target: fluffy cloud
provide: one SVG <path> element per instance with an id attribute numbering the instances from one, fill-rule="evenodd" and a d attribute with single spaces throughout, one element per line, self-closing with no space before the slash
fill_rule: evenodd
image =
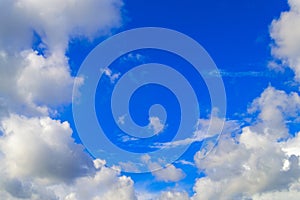
<path id="1" fill-rule="evenodd" d="M 298 121 L 299 116 L 300 104 L 300 98 L 298 94 L 294 92 L 287 94 L 283 91 L 279 91 L 272 87 L 268 87 L 261 95 L 261 96 L 253 101 L 252 105 L 249 109 L 249 112 L 252 114 L 258 113 L 258 120 L 263 123 L 258 123 L 253 129 L 258 132 L 262 132 L 262 134 L 268 135 L 268 137 L 275 139 L 280 138 L 284 138 L 288 136 L 288 129 L 286 125 L 286 121 L 291 120 Z"/>
<path id="2" fill-rule="evenodd" d="M 180 180 L 184 178 L 185 177 L 185 173 L 180 168 L 176 168 L 174 165 L 170 165 L 165 168 L 155 171 L 152 172 L 152 173 L 156 178 L 156 179 L 160 181 L 171 182 L 175 182 Z M 159 165 L 155 164 L 151 164 L 150 168 L 151 167 L 155 168 L 160 167 Z"/>
<path id="3" fill-rule="evenodd" d="M 105 167 L 105 161 L 99 160 L 95 160 L 95 167 L 99 170 L 92 176 L 88 176 L 77 179 L 72 187 L 62 187 L 60 191 L 61 192 L 60 196 L 65 197 L 66 200 L 80 200 L 84 199 L 105 200 L 115 199 L 126 200 L 136 200 L 135 194 L 133 186 L 133 182 L 130 178 L 123 176 L 120 177 L 120 172 L 117 168 L 113 169 Z"/>
<path id="4" fill-rule="evenodd" d="M 269 199 L 276 200 L 288 199 L 291 200 L 298 200 L 300 196 L 300 194 L 299 190 L 297 191 L 298 190 L 288 189 L 290 190 L 279 191 L 271 192 L 267 193 L 259 194 L 253 196 L 253 200 L 271 200 Z"/>
<path id="5" fill-rule="evenodd" d="M 4 171 L 11 176 L 22 177 L 34 177 L 45 178 L 48 180 L 59 180 L 65 182 L 70 182 L 74 177 L 85 175 L 87 172 L 93 165 L 91 161 L 85 153 L 83 153 L 83 148 L 80 146 L 75 144 L 71 137 L 72 132 L 67 122 L 62 123 L 51 119 L 47 117 L 43 118 L 28 118 L 12 115 L 11 117 L 2 121 L 1 127 L 3 127 L 3 135 L 0 139 L 0 149 L 4 156 L 4 157 L 1 163 Z"/>
<path id="6" fill-rule="evenodd" d="M 300 81 L 300 58 L 299 54 L 300 48 L 300 5 L 299 0 L 289 0 L 290 10 L 282 13 L 279 19 L 273 21 L 271 27 L 270 34 L 273 39 L 275 44 L 272 47 L 272 53 L 277 59 L 281 60 L 283 64 L 288 66 L 292 68 L 295 72 L 296 76 L 296 80 Z M 272 66 L 277 68 L 279 65 L 273 63 Z"/>
<path id="7" fill-rule="evenodd" d="M 244 127 L 241 134 L 235 137 L 228 134 L 222 135 L 218 145 L 207 157 L 202 158 L 202 151 L 198 152 L 195 156 L 195 161 L 198 167 L 206 173 L 206 177 L 198 179 L 194 187 L 195 194 L 192 198 L 193 200 L 202 199 L 240 199 L 244 198 L 265 199 L 280 192 L 282 194 L 290 192 L 295 195 L 299 195 L 299 188 L 292 185 L 299 185 L 300 171 L 298 155 L 286 152 L 294 150 L 296 145 L 291 145 L 299 140 L 299 135 L 288 140 L 279 141 L 290 136 L 288 130 L 285 124 L 285 120 L 290 119 L 294 119 L 299 116 L 300 108 L 300 103 L 298 94 L 294 93 L 288 94 L 270 87 L 264 91 L 260 97 L 255 100 L 249 110 L 253 112 L 258 109 L 258 118 L 253 126 Z"/>
<path id="8" fill-rule="evenodd" d="M 94 0 L 78 1 L 68 0 L 64 1 L 52 0 L 41 1 L 31 0 L 1 0 L 0 5 L 0 26 L 5 28 L 0 29 L 0 193 L 0 198 L 11 200 L 25 199 L 29 200 L 80 200 L 84 199 L 103 200 L 109 199 L 136 200 L 133 181 L 129 177 L 121 176 L 118 168 L 107 168 L 103 160 L 93 160 L 85 153 L 81 145 L 75 144 L 71 136 L 72 132 L 68 123 L 52 119 L 48 116 L 58 107 L 71 101 L 72 86 L 75 80 L 80 84 L 84 80 L 77 80 L 71 76 L 67 58 L 65 53 L 72 38 L 84 37 L 90 40 L 101 35 L 109 34 L 112 29 L 121 25 L 122 0 Z M 194 187 L 195 195 L 190 199 L 239 199 L 243 198 L 262 199 L 300 199 L 299 143 L 300 133 L 290 139 L 286 121 L 299 120 L 300 98 L 297 93 L 286 93 L 269 87 L 253 103 L 248 112 L 258 117 L 253 126 L 243 127 L 241 135 L 233 137 L 230 132 L 236 129 L 236 123 L 226 123 L 224 128 L 230 131 L 224 132 L 218 145 L 206 158 L 205 148 L 195 155 L 195 162 L 198 168 L 206 173 L 206 177 L 197 179 Z M 295 71 L 297 80 L 300 80 L 300 28 L 300 4 L 298 0 L 289 0 L 291 10 L 283 13 L 278 20 L 274 20 L 271 26 L 271 36 L 274 40 L 273 55 Z M 175 182 L 185 178 L 183 170 L 171 165 L 160 170 L 162 163 L 151 162 L 150 158 L 145 160 L 158 181 Z M 214 129 L 207 133 L 202 131 L 209 126 L 206 120 L 199 120 L 199 129 L 195 133 L 195 137 L 186 141 L 190 142 L 213 136 Z M 157 199 L 189 199 L 188 194 L 184 192 L 168 191 L 161 194 Z M 151 127 L 156 134 L 164 129 L 159 120 L 152 118 Z M 215 124 L 212 128 L 223 125 L 223 120 L 214 120 Z M 114 79 L 118 78 L 117 74 L 105 72 Z M 42 52 L 34 51 L 42 48 Z M 39 42 L 32 44 L 38 38 Z"/>
<path id="9" fill-rule="evenodd" d="M 6 28 L 0 29 L 0 99 L 9 112 L 25 113 L 31 117 L 38 114 L 46 115 L 59 105 L 71 102 L 71 95 L 73 83 L 75 79 L 70 74 L 68 59 L 65 54 L 69 41 L 74 37 L 84 37 L 91 40 L 97 36 L 105 34 L 109 34 L 112 28 L 120 26 L 122 21 L 121 12 L 122 2 L 118 0 L 106 0 L 98 1 L 94 0 L 80 1 L 46 1 L 22 0 L 14 1 L 4 0 L 0 2 L 0 26 Z M 34 47 L 33 42 L 37 36 L 41 39 Z M 35 48 L 43 49 L 42 55 L 38 52 L 34 51 Z"/>
<path id="10" fill-rule="evenodd" d="M 119 170 L 105 167 L 105 161 L 97 160 L 93 161 L 87 154 L 83 152 L 83 146 L 75 144 L 71 136 L 72 132 L 67 122 L 62 122 L 51 119 L 47 117 L 39 118 L 29 118 L 13 115 L 2 121 L 2 129 L 3 135 L 0 139 L 0 158 L 1 166 L 0 179 L 1 193 L 11 199 L 25 198 L 26 199 L 46 199 L 47 195 L 51 199 L 79 200 L 84 199 L 135 199 L 135 195 L 133 187 L 133 182 L 129 177 L 121 176 Z"/>
<path id="11" fill-rule="evenodd" d="M 37 200 L 42 199 L 46 200 L 117 199 L 123 200 L 136 199 L 132 179 L 120 175 L 120 170 L 106 167 L 105 161 L 92 159 L 84 150 L 83 146 L 75 143 L 71 136 L 72 132 L 68 123 L 52 119 L 48 116 L 56 112 L 56 108 L 71 102 L 73 83 L 82 84 L 83 79 L 71 77 L 66 51 L 70 40 L 76 37 L 92 39 L 98 36 L 110 34 L 112 29 L 121 25 L 121 15 L 122 1 L 117 0 L 57 1 L 51 1 L 19 0 L 15 1 L 3 0 L 0 4 L 0 26 L 5 28 L 0 29 L 0 163 L 0 199 L 14 200 L 23 199 Z"/>
<path id="12" fill-rule="evenodd" d="M 56 0 L 52 1 L 48 0 L 42 2 L 34 0 L 21 0 L 13 1 L 5 0 L 1 2 L 1 8 L 0 23 L 1 27 L 7 27 L 0 30 L 0 46 L 5 47 L 11 50 L 19 50 L 23 48 L 31 47 L 33 30 L 40 35 L 44 44 L 49 47 L 50 51 L 63 50 L 67 48 L 68 42 L 70 37 L 79 36 L 87 37 L 91 39 L 101 34 L 105 34 L 109 33 L 111 29 L 120 25 L 121 23 L 120 9 L 122 5 L 122 1 L 118 0 L 105 0 L 99 1 L 95 0 L 77 1 L 68 0 L 63 2 Z"/>
<path id="13" fill-rule="evenodd" d="M 0 56 L 0 92 L 0 99 L 2 99 L 3 104 L 9 112 L 24 113 L 29 116 L 43 115 L 47 115 L 50 111 L 59 106 L 71 102 L 73 82 L 74 82 L 75 78 L 71 77 L 69 70 L 68 61 L 66 57 L 62 54 L 58 54 L 54 53 L 46 57 L 39 55 L 34 50 L 28 50 L 20 52 L 13 55 L 6 53 Z"/>
<path id="14" fill-rule="evenodd" d="M 152 130 L 155 135 L 160 133 L 164 130 L 165 126 L 158 117 L 149 117 L 149 122 L 148 127 L 151 131 Z"/>
<path id="15" fill-rule="evenodd" d="M 159 162 L 152 162 L 150 156 L 146 154 L 141 157 L 142 162 L 144 162 L 148 167 L 154 177 L 159 181 L 170 182 L 174 182 L 178 181 L 182 179 L 186 176 L 182 169 L 178 168 L 177 168 L 172 164 L 165 166 L 167 164 L 163 161 L 165 160 L 159 160 Z M 164 166 L 166 167 L 161 167 Z"/>

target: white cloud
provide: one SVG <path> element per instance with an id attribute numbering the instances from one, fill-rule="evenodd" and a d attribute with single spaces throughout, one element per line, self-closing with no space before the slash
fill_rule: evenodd
<path id="1" fill-rule="evenodd" d="M 298 132 L 294 138 L 291 138 L 286 142 L 282 145 L 283 152 L 284 151 L 289 155 L 291 156 L 292 155 L 300 156 L 300 132 Z"/>
<path id="2" fill-rule="evenodd" d="M 190 199 L 194 200 L 205 199 L 281 199 L 285 196 L 290 197 L 295 199 L 299 198 L 300 190 L 299 141 L 299 132 L 295 137 L 291 137 L 286 122 L 298 121 L 300 110 L 300 97 L 296 92 L 287 93 L 276 89 L 270 86 L 257 98 L 253 102 L 249 108 L 249 114 L 253 114 L 254 121 L 252 125 L 241 128 L 241 125 L 235 121 L 226 121 L 218 144 L 208 155 L 205 147 L 195 155 L 195 164 L 200 170 L 205 172 L 206 177 L 197 179 L 194 188 L 195 194 Z M 204 135 L 200 132 L 208 128 L 208 121 L 202 120 L 198 125 L 198 131 L 194 135 Z M 172 193 L 165 192 L 164 195 L 168 194 L 172 197 Z M 237 132 L 242 129 L 241 134 Z M 277 142 L 282 139 L 284 140 Z"/>
<path id="3" fill-rule="evenodd" d="M 74 79 L 70 74 L 69 70 L 68 61 L 64 54 L 52 54 L 46 58 L 32 50 L 21 51 L 12 55 L 8 55 L 3 59 L 0 58 L 0 92 L 1 90 L 0 98 L 2 98 L 5 105 L 10 112 L 26 113 L 28 116 L 43 115 L 47 115 L 51 110 L 60 106 L 71 102 L 72 90 Z"/>
<path id="4" fill-rule="evenodd" d="M 31 91 L 26 91 L 30 93 L 28 94 L 26 93 L 19 88 L 18 87 L 18 80 L 22 72 L 26 65 L 26 59 L 27 55 L 32 54 L 36 54 L 32 51 L 29 50 L 25 52 L 19 52 L 12 54 L 5 53 L 4 57 L 0 58 L 0 90 L 1 92 L 0 97 L 2 100 L 2 104 L 8 112 L 20 112 L 28 114 L 26 115 L 48 114 L 48 107 L 44 105 L 35 105 L 32 101 L 36 100 L 30 97 Z M 60 87 L 64 89 L 64 86 Z M 34 82 L 34 80 L 31 81 Z"/>
<path id="5" fill-rule="evenodd" d="M 4 134 L 0 139 L 0 160 L 1 164 L 0 181 L 1 191 L 9 198 L 46 199 L 46 195 L 51 199 L 68 199 L 72 200 L 91 199 L 135 199 L 135 195 L 133 186 L 133 182 L 129 177 L 121 176 L 119 170 L 105 167 L 105 162 L 100 160 L 93 161 L 88 155 L 84 153 L 81 145 L 75 144 L 71 136 L 72 132 L 67 122 L 62 122 L 51 119 L 47 117 L 37 118 L 29 118 L 13 115 L 2 121 L 3 132 Z"/>
<path id="6" fill-rule="evenodd" d="M 156 199 L 158 198 L 158 194 L 156 193 L 152 193 L 143 189 L 143 190 L 140 189 L 137 193 L 137 199 L 140 200 L 154 200 L 156 197 Z"/>
<path id="7" fill-rule="evenodd" d="M 219 70 L 214 70 L 207 73 L 206 76 L 221 77 L 227 77 L 234 78 L 239 77 L 237 78 L 248 77 L 269 77 L 270 75 L 270 73 L 266 71 L 239 71 L 241 72 L 233 71 L 229 71 L 223 70 L 217 69 Z M 276 62 L 270 62 L 270 66 L 275 68 Z"/>
<path id="8" fill-rule="evenodd" d="M 291 138 L 286 142 L 285 141 L 277 142 L 281 138 L 285 138 L 289 136 L 288 131 L 285 124 L 285 120 L 297 118 L 300 108 L 299 96 L 295 93 L 286 94 L 285 92 L 269 87 L 253 103 L 250 110 L 251 112 L 258 111 L 258 118 L 254 125 L 244 127 L 241 134 L 234 137 L 229 134 L 222 135 L 217 146 L 208 156 L 203 158 L 201 150 L 195 156 L 195 162 L 199 169 L 204 170 L 206 177 L 198 179 L 194 187 L 195 194 L 192 198 L 193 200 L 204 199 L 241 199 L 245 198 L 254 199 L 265 199 L 277 193 L 283 192 L 281 195 L 290 191 L 295 195 L 299 193 L 300 189 L 295 187 L 291 188 L 291 185 L 297 185 L 300 177 L 299 156 L 286 153 L 289 146 L 295 147 L 299 137 Z M 290 167 L 284 169 L 287 161 Z"/>
<path id="9" fill-rule="evenodd" d="M 184 173 L 182 169 L 178 168 L 177 168 L 173 165 L 171 164 L 166 167 L 158 170 L 153 171 L 152 173 L 158 181 L 171 182 L 176 182 L 185 178 L 186 174 Z M 156 169 L 161 167 L 160 165 L 156 163 L 152 163 L 151 165 L 150 163 L 150 168 Z"/>
<path id="10" fill-rule="evenodd" d="M 123 3 L 119 0 L 94 0 L 78 1 L 68 0 L 64 1 L 52 0 L 41 1 L 29 0 L 19 0 L 15 1 L 3 0 L 0 7 L 0 26 L 5 28 L 0 28 L 0 164 L 0 198 L 11 200 L 25 199 L 29 200 L 74 200 L 91 199 L 98 200 L 109 199 L 132 200 L 136 199 L 132 180 L 128 177 L 121 176 L 119 170 L 106 167 L 104 161 L 99 160 L 93 161 L 91 157 L 84 152 L 83 146 L 76 144 L 71 136 L 72 132 L 68 123 L 50 119 L 49 115 L 56 112 L 56 108 L 71 102 L 73 82 L 79 85 L 83 83 L 84 79 L 72 77 L 66 55 L 68 44 L 72 38 L 87 38 L 91 40 L 98 36 L 110 34 L 112 29 L 120 26 L 122 21 L 121 11 Z M 33 44 L 34 33 L 40 37 L 40 44 Z M 43 52 L 36 52 L 34 45 L 43 48 Z"/>
<path id="11" fill-rule="evenodd" d="M 171 182 L 176 182 L 183 179 L 186 175 L 181 168 L 177 168 L 172 164 L 168 164 L 167 166 L 163 167 L 163 166 L 167 164 L 162 160 L 161 160 L 158 162 L 153 162 L 151 161 L 151 157 L 147 154 L 146 154 L 141 157 L 141 161 L 145 163 L 148 167 L 152 174 L 158 181 Z"/>
<path id="12" fill-rule="evenodd" d="M 156 135 L 160 133 L 164 130 L 165 126 L 161 121 L 159 118 L 160 117 L 149 117 L 149 121 L 148 128 L 151 130 L 153 130 L 153 133 Z"/>
<path id="13" fill-rule="evenodd" d="M 65 55 L 70 39 L 77 37 L 92 39 L 103 34 L 110 34 L 111 29 L 121 25 L 121 13 L 122 1 L 116 0 L 59 1 L 55 0 L 38 1 L 30 0 L 2 0 L 0 8 L 0 26 L 5 28 L 0 29 L 0 177 L 0 198 L 14 200 L 20 199 L 71 200 L 91 199 L 96 200 L 116 199 L 125 200 L 136 199 L 132 180 L 128 177 L 121 176 L 119 171 L 105 166 L 105 161 L 97 160 L 93 162 L 91 158 L 83 152 L 83 147 L 74 143 L 71 137 L 72 131 L 67 122 L 61 122 L 47 117 L 50 112 L 54 112 L 57 107 L 70 102 L 73 83 L 76 79 L 70 75 L 68 59 Z M 222 136 L 218 146 L 208 157 L 203 157 L 205 149 L 195 155 L 196 165 L 206 173 L 207 177 L 198 179 L 194 187 L 195 194 L 191 199 L 239 199 L 243 197 L 258 199 L 300 198 L 299 142 L 299 134 L 294 138 L 278 143 L 277 140 L 289 136 L 285 121 L 299 119 L 300 99 L 297 93 L 286 94 L 269 86 L 253 103 L 248 112 L 258 113 L 258 120 L 254 125 L 244 128 L 241 135 L 233 139 L 228 131 Z M 289 0 L 291 10 L 282 14 L 280 18 L 272 23 L 271 34 L 275 42 L 272 51 L 273 55 L 295 71 L 296 79 L 300 80 L 300 13 L 300 3 L 296 0 Z M 152 174 L 160 181 L 175 182 L 185 178 L 183 170 L 172 165 L 158 170 L 164 164 L 151 162 L 151 158 L 144 157 L 144 162 L 148 163 L 149 169 L 153 170 Z M 214 128 L 208 133 L 202 131 L 210 125 L 205 121 L 198 121 L 201 126 L 189 142 L 214 136 Z M 40 55 L 32 49 L 33 30 L 41 37 L 41 44 L 45 49 L 44 55 Z M 186 193 L 168 191 L 161 194 L 160 199 L 189 199 Z M 163 131 L 164 126 L 159 119 L 154 117 L 150 121 L 149 127 L 157 134 Z M 120 75 L 107 71 L 113 83 Z M 130 55 L 128 59 L 141 61 L 143 57 Z M 226 130 L 235 130 L 235 126 L 224 125 Z M 220 121 L 214 119 L 215 124 L 217 128 Z M 80 84 L 84 80 L 78 80 Z"/>
<path id="14" fill-rule="evenodd" d="M 120 175 L 119 171 L 102 166 L 101 166 L 94 176 L 89 176 L 78 178 L 75 182 L 71 187 L 67 186 L 60 188 L 60 196 L 65 197 L 66 200 L 80 200 L 84 199 L 107 200 L 113 199 L 128 200 L 136 200 L 135 193 L 133 187 L 133 182 L 130 178 L 123 176 L 118 176 Z"/>
<path id="15" fill-rule="evenodd" d="M 290 190 L 277 191 L 260 194 L 257 194 L 252 197 L 253 200 L 280 200 L 285 199 L 294 200 L 298 200 L 300 197 L 300 191 L 298 190 L 288 189 Z"/>
<path id="16" fill-rule="evenodd" d="M 27 48 L 31 46 L 32 28 L 41 36 L 44 43 L 49 47 L 50 51 L 63 50 L 67 48 L 69 37 L 80 36 L 87 37 L 91 39 L 101 34 L 106 34 L 110 32 L 111 28 L 121 25 L 120 9 L 123 3 L 118 0 L 105 0 L 99 1 L 95 0 L 79 1 L 66 0 L 62 2 L 58 0 L 47 0 L 42 2 L 31 0 L 22 0 L 14 1 L 2 0 L 0 22 L 1 27 L 7 27 L 0 31 L 0 45 L 15 50 L 19 50 L 22 48 Z"/>
<path id="17" fill-rule="evenodd" d="M 124 125 L 125 123 L 125 119 L 126 115 L 126 114 L 119 117 L 118 118 L 117 123 L 120 125 Z"/>
<path id="18" fill-rule="evenodd" d="M 272 47 L 272 53 L 274 57 L 282 61 L 283 64 L 288 66 L 292 68 L 295 72 L 296 76 L 296 80 L 300 81 L 300 58 L 299 54 L 300 48 L 300 5 L 299 0 L 289 0 L 290 10 L 282 13 L 279 19 L 273 21 L 270 30 L 270 34 L 273 39 L 275 43 Z M 273 64 L 271 66 L 279 66 Z"/>
<path id="19" fill-rule="evenodd" d="M 255 112 L 259 112 L 258 119 L 263 123 L 258 123 L 253 129 L 260 133 L 268 135 L 274 139 L 280 138 L 284 138 L 288 137 L 288 130 L 286 126 L 286 120 L 298 120 L 300 112 L 300 98 L 298 94 L 294 92 L 288 94 L 283 91 L 277 90 L 272 87 L 268 87 L 261 95 L 260 97 L 254 100 L 249 110 L 250 113 L 254 114 Z"/>
<path id="20" fill-rule="evenodd" d="M 20 96 L 23 96 L 28 103 L 32 102 L 38 105 L 46 105 L 52 107 L 58 106 L 67 103 L 71 102 L 73 82 L 74 80 L 70 75 L 67 58 L 64 55 L 54 54 L 46 58 L 31 51 L 26 51 L 21 53 L 24 59 L 24 65 L 20 71 L 20 74 L 17 80 L 17 87 L 19 91 Z"/>
<path id="21" fill-rule="evenodd" d="M 238 132 L 240 128 L 240 124 L 237 121 L 233 120 L 227 120 L 214 116 L 210 117 L 212 118 L 206 119 L 207 118 L 198 119 L 197 123 L 195 126 L 195 130 L 192 136 L 181 140 L 175 140 L 170 142 L 160 143 L 155 143 L 152 147 L 159 148 L 176 148 L 180 146 L 189 145 L 195 142 L 203 141 L 202 148 L 206 150 L 206 153 L 201 156 L 204 156 L 209 153 L 210 150 L 214 147 L 218 140 L 220 134 L 233 133 Z"/>
<path id="22" fill-rule="evenodd" d="M 184 191 L 179 190 L 181 191 L 170 190 L 172 191 L 154 192 L 142 191 L 138 193 L 137 194 L 138 200 L 188 200 L 190 199 L 188 193 Z"/>
<path id="23" fill-rule="evenodd" d="M 145 163 L 149 163 L 151 161 L 151 157 L 147 154 L 145 154 L 141 156 L 141 161 Z"/>
<path id="24" fill-rule="evenodd" d="M 112 28 L 120 26 L 122 21 L 121 13 L 122 1 L 118 0 L 105 0 L 99 1 L 95 0 L 79 1 L 68 0 L 63 2 L 56 0 L 47 0 L 42 2 L 31 0 L 20 0 L 16 1 L 2 0 L 0 10 L 0 26 L 5 28 L 0 29 L 0 96 L 3 100 L 5 105 L 10 112 L 26 113 L 27 116 L 46 115 L 53 111 L 52 109 L 62 104 L 71 102 L 72 86 L 75 79 L 71 77 L 68 63 L 68 59 L 65 54 L 69 41 L 74 37 L 83 37 L 91 39 L 104 34 L 109 34 Z M 41 45 L 45 47 L 44 56 L 37 54 L 32 48 L 32 42 L 34 38 L 34 32 L 40 36 L 41 40 Z"/>
<path id="25" fill-rule="evenodd" d="M 105 68 L 103 71 L 104 74 L 109 77 L 109 78 L 111 82 L 111 83 L 115 83 L 115 81 L 119 78 L 120 74 L 121 73 L 113 73 L 109 68 Z"/>
<path id="26" fill-rule="evenodd" d="M 1 126 L 3 129 L 4 134 L 0 139 L 0 150 L 5 155 L 1 163 L 5 172 L 11 176 L 22 177 L 37 177 L 42 179 L 44 178 L 52 181 L 59 180 L 66 182 L 70 181 L 74 178 L 85 175 L 92 166 L 93 166 L 91 161 L 87 155 L 83 153 L 83 148 L 80 146 L 75 144 L 71 137 L 72 132 L 67 122 L 62 123 L 51 119 L 47 117 L 43 118 L 29 118 L 13 115 L 2 121 Z"/>
<path id="27" fill-rule="evenodd" d="M 208 138 L 212 137 L 217 136 L 224 133 L 225 132 L 232 132 L 232 133 L 238 130 L 240 126 L 237 121 L 231 120 L 227 120 L 227 122 L 224 118 L 220 118 L 216 116 L 212 116 L 208 119 L 199 119 L 196 126 L 196 130 L 194 133 L 194 137 L 196 141 L 201 141 Z M 221 134 L 220 132 L 221 130 Z"/>
<path id="28" fill-rule="evenodd" d="M 131 53 L 127 54 L 128 55 L 122 57 L 120 61 L 121 63 L 132 62 L 141 62 L 143 63 L 146 59 L 146 57 L 141 54 L 137 53 Z"/>
<path id="29" fill-rule="evenodd" d="M 78 76 L 74 78 L 73 86 L 72 101 L 73 103 L 77 103 L 80 102 L 81 92 L 80 93 L 80 88 L 84 83 L 85 80 L 84 77 L 80 76 Z"/>
<path id="30" fill-rule="evenodd" d="M 184 165 L 194 166 L 196 165 L 192 162 L 184 160 L 179 160 L 174 163 L 178 163 Z"/>
<path id="31" fill-rule="evenodd" d="M 127 162 L 119 162 L 118 164 L 123 171 L 128 171 L 136 173 L 140 173 L 141 172 L 137 166 L 135 165 L 137 164 L 129 161 Z"/>
<path id="32" fill-rule="evenodd" d="M 168 192 L 163 192 L 160 196 L 158 200 L 189 200 L 189 197 L 187 193 L 183 192 L 179 192 L 167 191 Z"/>

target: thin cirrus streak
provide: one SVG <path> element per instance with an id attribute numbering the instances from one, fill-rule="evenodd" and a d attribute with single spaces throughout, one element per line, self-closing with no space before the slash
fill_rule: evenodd
<path id="1" fill-rule="evenodd" d="M 233 71 L 220 70 L 216 71 L 213 71 L 207 72 L 206 76 L 222 77 L 235 78 L 252 77 L 263 77 L 272 78 L 276 77 L 274 73 L 272 73 L 269 71 Z"/>

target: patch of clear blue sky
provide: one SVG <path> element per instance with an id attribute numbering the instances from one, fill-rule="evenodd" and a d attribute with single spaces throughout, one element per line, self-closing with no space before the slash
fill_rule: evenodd
<path id="1" fill-rule="evenodd" d="M 269 60 L 271 60 L 270 49 L 271 40 L 269 36 L 269 27 L 272 20 L 278 18 L 281 12 L 288 9 L 287 2 L 280 0 L 189 0 L 182 1 L 178 0 L 141 0 L 135 1 L 125 0 L 124 14 L 125 22 L 121 29 L 115 30 L 118 32 L 132 28 L 152 26 L 157 27 L 163 27 L 176 30 L 188 35 L 197 41 L 206 49 L 220 69 L 225 72 L 223 77 L 227 93 L 228 111 L 227 117 L 233 119 L 241 119 L 236 113 L 240 114 L 245 113 L 248 105 L 255 98 L 270 84 L 277 86 L 275 88 L 289 90 L 287 83 L 293 75 L 291 71 L 281 74 L 268 71 L 267 66 Z M 91 49 L 105 38 L 100 38 L 92 43 L 82 40 L 73 40 L 70 44 L 68 55 L 70 59 L 72 74 L 75 75 L 81 63 Z M 154 178 L 149 174 L 130 174 L 136 183 L 142 187 L 148 187 L 150 190 L 157 191 L 163 188 L 174 187 L 174 183 L 153 182 Z M 189 166 L 177 165 L 177 167 L 182 167 L 187 175 L 178 185 L 191 192 L 195 178 L 201 176 L 195 167 Z M 67 107 L 59 117 L 60 119 L 69 121 L 74 131 L 74 138 L 79 142 L 72 119 L 71 107 Z M 194 153 L 199 146 L 195 145 L 183 156 L 187 160 L 192 161 Z M 258 72 L 261 76 L 255 76 L 248 72 Z"/>

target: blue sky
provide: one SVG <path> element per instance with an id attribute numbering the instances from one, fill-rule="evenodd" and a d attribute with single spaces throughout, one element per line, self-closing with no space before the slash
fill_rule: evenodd
<path id="1" fill-rule="evenodd" d="M 300 52 L 300 0 L 281 1 L 277 0 L 258 1 L 220 0 L 204 1 L 200 0 L 174 1 L 135 1 L 121 0 L 61 2 L 45 1 L 43 5 L 37 1 L 22 0 L 14 2 L 3 0 L 0 4 L 0 25 L 6 29 L 0 30 L 0 163 L 0 198 L 12 200 L 25 199 L 77 200 L 88 199 L 188 200 L 209 199 L 300 199 L 300 144 Z M 193 39 L 205 49 L 217 68 L 200 74 L 190 60 L 181 55 L 161 49 L 143 48 L 123 53 L 121 48 L 129 49 L 145 36 L 129 38 L 125 31 L 145 27 L 153 27 L 169 29 Z M 217 94 L 217 100 L 222 101 L 222 89 L 217 86 L 210 88 L 208 82 L 223 81 L 226 97 L 226 113 L 222 113 L 222 107 L 215 106 L 212 94 Z M 174 43 L 185 49 L 186 43 L 158 37 L 162 44 Z M 189 81 L 191 88 L 185 86 L 176 72 Z M 178 135 L 181 120 L 185 117 L 187 124 Z M 150 42 L 156 40 L 155 34 L 146 34 Z M 140 86 L 152 78 L 158 82 Z M 137 88 L 125 100 L 129 88 Z M 178 70 L 171 75 L 166 75 L 170 68 Z M 120 55 L 111 62 L 106 61 L 113 55 Z M 192 98 L 189 89 L 195 93 L 196 103 Z M 184 52 L 184 55 L 198 55 L 194 52 Z M 130 118 L 140 127 L 130 125 Z M 190 104 L 182 108 L 181 100 Z M 199 52 L 199 57 L 209 59 Z M 119 41 L 123 33 L 125 39 Z M 96 85 L 90 85 L 97 79 Z M 167 85 L 159 84 L 160 80 Z"/>
<path id="2" fill-rule="evenodd" d="M 275 84 L 282 83 L 277 79 L 286 77 L 280 77 L 275 73 L 270 72 L 267 67 L 269 61 L 272 60 L 270 45 L 272 42 L 269 33 L 269 27 L 272 20 L 278 18 L 281 12 L 288 9 L 287 2 L 281 1 L 248 2 L 232 1 L 212 1 L 208 2 L 196 1 L 179 2 L 175 3 L 170 1 L 148 1 L 130 2 L 125 2 L 124 10 L 125 20 L 124 26 L 114 32 L 118 32 L 129 29 L 141 27 L 163 27 L 173 29 L 181 32 L 191 37 L 201 44 L 209 53 L 220 70 L 230 73 L 229 77 L 224 76 L 224 81 L 226 82 L 228 99 L 235 102 L 229 105 L 229 117 L 236 112 L 244 112 L 247 107 L 247 102 L 250 102 L 260 94 L 262 88 L 266 88 L 269 83 Z M 79 49 L 76 44 L 70 50 L 71 55 L 74 47 L 74 58 L 70 60 L 74 65 L 75 71 L 93 46 L 87 47 L 84 43 L 83 50 Z M 255 81 L 256 87 L 251 84 L 247 84 L 253 77 Z M 250 75 L 252 71 L 258 74 L 258 77 Z M 247 77 L 246 83 L 243 83 L 245 80 L 243 76 Z M 243 85 L 243 87 L 237 87 L 237 85 Z M 231 107 L 237 103 L 240 105 Z M 80 55 L 75 54 L 79 51 Z M 240 100 L 236 101 L 237 96 Z M 98 44 L 98 40 L 94 45 Z"/>
<path id="3" fill-rule="evenodd" d="M 250 123 L 245 119 L 247 114 L 247 109 L 252 100 L 259 96 L 261 92 L 270 85 L 280 89 L 291 89 L 284 83 L 294 78 L 293 73 L 289 70 L 283 73 L 272 71 L 268 68 L 268 63 L 272 60 L 271 49 L 272 40 L 269 35 L 269 27 L 273 19 L 279 18 L 281 12 L 288 9 L 287 2 L 279 1 L 254 1 L 250 2 L 232 1 L 188 1 L 184 2 L 164 1 L 145 1 L 133 2 L 129 1 L 125 2 L 124 11 L 125 24 L 114 33 L 130 29 L 142 27 L 162 27 L 177 30 L 191 37 L 201 44 L 208 52 L 213 59 L 220 71 L 226 88 L 227 102 L 227 113 L 226 118 L 229 120 L 237 120 L 241 125 Z M 159 192 L 174 187 L 187 190 L 191 196 L 193 193 L 192 188 L 196 178 L 204 175 L 194 166 L 175 164 L 176 167 L 182 168 L 186 175 L 182 180 L 174 182 L 157 181 L 150 173 L 137 174 L 125 173 L 125 175 L 131 176 L 136 183 L 136 186 L 154 192 Z M 140 61 L 129 61 L 119 64 L 118 68 L 125 68 L 126 65 L 136 65 L 151 62 L 155 62 L 166 63 L 174 67 L 175 63 L 167 56 L 163 57 L 161 52 L 156 53 L 139 51 L 145 57 Z M 76 43 L 69 49 L 70 60 L 75 57 L 73 65 L 75 72 L 85 56 L 94 45 L 89 45 L 85 53 L 77 52 L 82 46 L 81 42 Z M 201 142 L 195 142 L 189 151 L 184 154 L 180 159 L 193 162 L 194 154 L 198 151 L 201 146 Z M 132 112 L 143 113 L 135 119 L 143 121 L 144 125 L 148 124 L 147 118 L 138 106 L 135 111 L 134 107 Z M 149 96 L 153 96 L 154 93 L 140 96 L 137 103 L 145 104 Z M 209 105 L 202 104 L 200 109 L 206 110 L 206 114 L 210 112 Z M 99 92 L 97 98 L 101 98 L 105 92 Z M 163 97 L 162 101 L 168 102 L 170 97 Z M 144 149 L 148 146 L 151 141 L 146 141 Z M 177 115 L 175 111 L 169 115 Z M 101 107 L 98 112 L 101 113 Z"/>

